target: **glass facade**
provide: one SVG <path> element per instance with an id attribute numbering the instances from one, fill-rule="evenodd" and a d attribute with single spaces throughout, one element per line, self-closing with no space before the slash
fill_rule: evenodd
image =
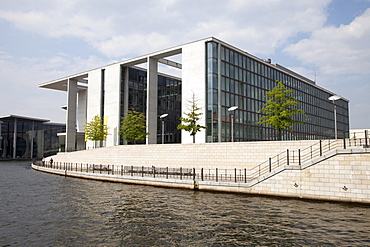
<path id="1" fill-rule="evenodd" d="M 294 116 L 306 124 L 302 125 L 293 125 L 293 132 L 284 132 L 283 139 L 287 140 L 326 139 L 335 137 L 334 128 L 334 102 L 327 100 L 332 94 L 310 82 L 305 80 L 300 76 L 275 66 L 231 48 L 215 42 L 208 42 L 206 46 L 207 56 L 207 97 L 207 142 L 226 142 L 231 140 L 231 116 L 227 109 L 234 105 L 239 107 L 234 112 L 234 141 L 248 141 L 277 140 L 278 133 L 272 127 L 256 124 L 262 116 L 258 111 L 263 108 L 266 98 L 266 93 L 277 85 L 276 81 L 281 81 L 289 89 L 293 90 L 293 96 L 301 102 L 296 106 L 305 112 L 307 116 L 301 115 Z M 348 101 L 341 99 L 336 101 L 338 138 L 348 137 L 349 131 L 349 120 Z"/>
<path id="2" fill-rule="evenodd" d="M 57 133 L 62 133 L 66 131 L 65 124 L 54 124 L 20 118 L 9 117 L 0 119 L 1 136 L 0 141 L 0 159 L 23 159 L 40 158 L 56 154 L 60 148 L 59 137 L 58 139 Z"/>
<path id="3" fill-rule="evenodd" d="M 181 131 L 177 129 L 177 125 L 180 124 L 181 108 L 181 80 L 180 80 L 162 75 L 158 75 L 158 100 L 157 111 L 158 116 L 166 113 L 169 115 L 164 119 L 165 129 L 164 143 L 181 143 Z M 146 116 L 147 83 L 147 71 L 136 68 L 129 68 L 128 97 L 128 110 L 133 110 L 144 113 Z M 124 68 L 122 68 L 121 97 L 121 119 L 124 115 L 124 89 L 123 85 L 124 75 Z M 157 132 L 157 143 L 162 143 L 162 123 L 158 117 Z M 140 142 L 145 144 L 145 141 Z M 121 139 L 121 145 L 123 142 Z"/>

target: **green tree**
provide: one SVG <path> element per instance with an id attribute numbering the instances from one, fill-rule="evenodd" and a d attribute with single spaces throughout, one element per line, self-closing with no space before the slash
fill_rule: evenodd
<path id="1" fill-rule="evenodd" d="M 197 106 L 197 104 L 194 93 L 193 92 L 192 100 L 188 102 L 187 110 L 190 111 L 184 114 L 188 117 L 180 117 L 181 122 L 177 127 L 177 129 L 182 129 L 188 132 L 190 132 L 190 135 L 193 136 L 193 143 L 195 143 L 195 136 L 197 132 L 201 131 L 201 129 L 206 129 L 207 127 L 206 126 L 202 126 L 196 123 L 200 120 L 200 116 L 204 113 L 202 113 L 198 111 L 202 109 L 201 108 Z"/>
<path id="2" fill-rule="evenodd" d="M 271 126 L 278 131 L 278 136 L 279 140 L 282 140 L 282 131 L 287 130 L 292 131 L 292 124 L 305 124 L 301 121 L 292 118 L 297 114 L 306 114 L 303 110 L 295 108 L 298 105 L 299 101 L 291 95 L 293 91 L 288 89 L 284 86 L 282 82 L 277 81 L 278 84 L 272 90 L 268 91 L 266 95 L 268 99 L 264 107 L 257 113 L 265 113 L 266 115 L 261 117 L 259 122 L 256 122 L 261 125 L 266 124 Z"/>
<path id="3" fill-rule="evenodd" d="M 85 128 L 85 141 L 89 140 L 94 141 L 94 148 L 95 146 L 96 141 L 99 141 L 106 140 L 106 138 L 108 134 L 108 128 L 104 123 L 103 125 L 102 120 L 99 116 L 95 116 L 91 122 L 86 123 Z"/>
<path id="4" fill-rule="evenodd" d="M 125 141 L 130 142 L 134 142 L 135 145 L 137 140 L 138 141 L 145 140 L 146 136 L 150 134 L 146 132 L 146 120 L 144 114 L 140 112 L 128 110 L 126 117 L 122 119 L 119 133 Z"/>

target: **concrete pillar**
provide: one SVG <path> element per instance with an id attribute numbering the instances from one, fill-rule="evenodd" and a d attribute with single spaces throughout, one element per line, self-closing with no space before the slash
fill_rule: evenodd
<path id="1" fill-rule="evenodd" d="M 14 128 L 13 143 L 13 159 L 17 158 L 16 157 L 17 141 L 17 118 L 15 118 L 14 121 Z"/>
<path id="2" fill-rule="evenodd" d="M 66 151 L 75 151 L 76 139 L 76 114 L 77 92 L 77 81 L 75 80 L 69 79 L 68 81 L 67 102 L 67 108 L 66 129 Z"/>
<path id="3" fill-rule="evenodd" d="M 36 138 L 37 148 L 38 158 L 42 158 L 44 156 L 45 146 L 45 134 L 44 130 L 36 130 Z"/>
<path id="4" fill-rule="evenodd" d="M 123 85 L 122 91 L 123 89 L 123 98 L 122 103 L 123 101 L 123 106 L 120 107 L 123 107 L 123 117 L 126 117 L 127 115 L 128 108 L 129 88 L 129 67 L 124 67 L 123 69 L 124 71 L 123 76 L 124 74 L 123 83 L 122 87 Z M 127 145 L 127 141 L 124 140 L 123 143 L 125 145 Z"/>
<path id="5" fill-rule="evenodd" d="M 31 143 L 30 147 L 31 151 L 29 152 L 31 152 L 30 156 L 31 160 L 33 158 L 34 148 L 33 144 L 34 140 L 35 133 L 34 135 L 35 127 L 35 121 L 32 121 L 32 125 L 31 138 Z"/>
<path id="6" fill-rule="evenodd" d="M 157 124 L 158 116 L 157 112 L 158 96 L 158 60 L 154 58 L 148 57 L 147 83 L 147 106 L 146 117 L 147 131 L 149 134 L 146 140 L 146 144 L 157 144 Z"/>
<path id="7" fill-rule="evenodd" d="M 124 70 L 123 87 L 123 116 L 125 117 L 127 113 L 128 109 L 129 87 L 129 67 L 125 67 L 123 68 Z"/>
<path id="8" fill-rule="evenodd" d="M 78 108 L 77 131 L 79 132 L 84 132 L 84 128 L 86 123 L 87 115 L 87 90 L 83 90 L 83 91 L 78 92 Z"/>
<path id="9" fill-rule="evenodd" d="M 2 149 L 2 138 L 3 140 L 2 135 L 2 123 L 4 122 L 0 121 L 0 152 Z"/>

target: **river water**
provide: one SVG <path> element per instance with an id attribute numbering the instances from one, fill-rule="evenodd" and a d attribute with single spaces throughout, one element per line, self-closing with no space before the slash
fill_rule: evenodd
<path id="1" fill-rule="evenodd" d="M 28 162 L 0 162 L 0 246 L 370 246 L 370 205 L 365 205 L 295 200 L 222 193 L 215 193 L 104 182 L 59 176 L 32 170 Z"/>

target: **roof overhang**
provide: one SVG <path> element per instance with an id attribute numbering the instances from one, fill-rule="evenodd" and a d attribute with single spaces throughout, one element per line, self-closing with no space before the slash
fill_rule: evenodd
<path id="1" fill-rule="evenodd" d="M 7 115 L 3 116 L 0 116 L 0 119 L 7 120 L 12 120 L 16 119 L 23 120 L 31 121 L 42 122 L 48 122 L 51 120 L 36 118 L 23 116 L 17 115 Z"/>
<path id="2" fill-rule="evenodd" d="M 84 73 L 78 74 L 70 76 L 56 80 L 51 81 L 46 83 L 40 84 L 39 87 L 44 88 L 62 91 L 67 91 L 68 89 L 68 81 L 71 80 L 77 81 L 77 89 L 78 91 L 82 91 L 87 89 L 87 81 L 88 73 L 86 72 Z"/>

